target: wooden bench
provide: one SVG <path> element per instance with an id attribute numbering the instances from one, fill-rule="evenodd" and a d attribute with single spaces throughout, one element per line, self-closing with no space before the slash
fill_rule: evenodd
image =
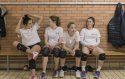
<path id="1" fill-rule="evenodd" d="M 106 64 L 104 65 L 109 65 L 109 68 L 112 69 L 123 69 L 123 66 L 125 66 L 125 52 L 121 51 L 106 51 L 107 55 L 105 62 L 105 63 L 109 63 L 110 64 Z M 118 66 L 120 67 L 117 67 Z"/>
<path id="2" fill-rule="evenodd" d="M 6 65 L 6 69 L 9 70 L 10 69 L 9 65 L 15 63 L 25 63 L 23 62 L 28 63 L 27 60 L 27 55 L 22 53 L 20 52 L 22 51 L 0 51 L 0 61 L 1 63 L 5 63 Z M 107 55 L 105 62 L 110 63 L 110 62 L 114 63 L 118 62 L 116 63 L 122 62 L 120 63 L 125 63 L 125 53 L 124 52 L 120 52 L 116 51 L 118 52 L 114 51 L 106 51 L 106 55 Z M 98 63 L 97 62 L 98 58 L 94 56 L 90 55 L 89 58 L 90 62 L 89 60 L 90 63 L 94 62 L 95 63 L 96 62 L 95 66 L 97 66 Z M 71 63 L 75 61 L 74 60 L 75 58 L 69 55 L 68 56 L 67 58 L 69 62 L 67 63 Z M 38 59 L 37 60 L 38 63 L 42 63 L 42 55 L 39 55 Z M 53 59 L 48 59 L 51 60 Z M 52 60 L 51 63 L 53 62 Z M 49 58 L 51 58 L 50 56 Z"/>
<path id="3" fill-rule="evenodd" d="M 23 63 L 28 63 L 28 61 L 27 54 L 24 53 L 20 51 L 0 51 L 0 61 L 1 63 L 5 63 L 6 65 L 7 72 L 10 68 L 10 64 L 16 63 L 20 63 L 18 64 Z M 37 63 L 42 63 L 42 56 L 40 53 L 37 60 Z M 49 55 L 49 58 L 51 58 L 50 56 L 52 55 Z M 51 63 L 53 62 L 51 61 L 50 61 Z M 51 59 L 49 59 L 49 60 L 50 60 Z"/>

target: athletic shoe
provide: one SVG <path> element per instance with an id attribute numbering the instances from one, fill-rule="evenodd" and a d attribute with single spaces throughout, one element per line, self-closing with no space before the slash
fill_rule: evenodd
<path id="1" fill-rule="evenodd" d="M 47 79 L 46 75 L 43 71 L 40 76 L 40 79 Z"/>
<path id="2" fill-rule="evenodd" d="M 78 69 L 76 72 L 76 78 L 80 78 L 80 71 Z"/>
<path id="3" fill-rule="evenodd" d="M 84 71 L 82 71 L 80 75 L 82 79 L 86 79 L 86 72 Z"/>
<path id="4" fill-rule="evenodd" d="M 94 75 L 94 79 L 99 79 L 100 73 L 100 71 L 95 71 Z"/>
<path id="5" fill-rule="evenodd" d="M 60 70 L 59 77 L 63 78 L 64 76 L 64 71 L 62 70 Z"/>

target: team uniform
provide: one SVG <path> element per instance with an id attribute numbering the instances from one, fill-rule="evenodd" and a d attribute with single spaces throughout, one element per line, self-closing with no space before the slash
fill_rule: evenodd
<path id="1" fill-rule="evenodd" d="M 80 41 L 83 46 L 85 45 L 89 45 L 98 46 L 100 42 L 100 38 L 101 36 L 99 31 L 97 30 L 99 29 L 94 28 L 90 30 L 85 28 L 81 30 L 80 35 Z"/>
<path id="2" fill-rule="evenodd" d="M 66 33 L 65 31 L 64 35 L 63 40 L 64 38 L 63 43 L 64 43 L 66 47 L 73 49 L 77 41 L 78 43 L 80 40 L 79 32 L 77 30 L 73 36 L 70 36 L 67 31 Z"/>
<path id="3" fill-rule="evenodd" d="M 29 47 L 31 49 L 33 46 L 38 45 L 41 47 L 40 42 L 42 40 L 40 40 L 37 30 L 41 27 L 36 23 L 29 29 L 27 29 L 23 28 L 19 29 L 19 34 L 21 35 L 22 39 L 22 43 L 20 43 L 17 45 L 17 49 L 22 51 L 25 52 L 26 52 L 26 51 Z M 36 63 L 35 59 L 38 55 L 38 52 L 34 51 L 31 53 L 33 54 L 33 58 L 29 60 L 29 68 L 32 69 L 36 69 Z"/>
<path id="4" fill-rule="evenodd" d="M 63 28 L 62 27 L 58 27 L 54 29 L 50 28 L 52 27 L 47 27 L 45 30 L 45 32 L 44 37 L 48 39 L 47 42 L 48 40 L 49 47 L 45 46 L 43 48 L 43 52 L 42 53 L 43 57 L 48 57 L 49 53 L 52 53 L 55 59 L 55 56 L 57 58 L 60 56 L 60 52 L 61 50 L 59 45 L 58 44 L 62 42 L 60 41 L 63 36 Z M 53 77 L 58 77 L 58 70 L 54 70 Z M 47 79 L 45 77 L 47 76 L 44 75 L 44 78 L 43 76 L 40 78 L 45 79 Z M 44 73 L 43 71 L 43 74 L 46 74 Z"/>
<path id="5" fill-rule="evenodd" d="M 44 36 L 48 38 L 48 42 L 50 46 L 54 47 L 55 46 L 59 43 L 59 39 L 63 37 L 63 28 L 62 27 L 58 27 L 55 29 L 51 29 L 53 28 L 49 27 L 45 29 L 45 35 Z"/>
<path id="6" fill-rule="evenodd" d="M 74 48 L 76 44 L 76 43 L 80 41 L 80 36 L 78 31 L 76 31 L 73 36 L 70 36 L 68 32 L 65 32 L 64 35 L 62 43 L 68 48 L 73 49 L 74 49 Z M 75 52 L 75 57 L 80 58 L 81 58 L 82 52 L 78 49 L 76 49 Z M 65 58 L 67 53 L 69 52 L 64 50 L 63 50 L 60 56 L 61 58 Z M 80 67 L 77 67 L 75 68 L 76 72 L 76 77 L 81 77 L 79 76 L 80 72 Z M 62 70 L 60 72 L 60 77 L 64 77 L 64 69 L 62 65 Z M 71 52 L 70 51 L 70 53 L 71 53 Z"/>
<path id="7" fill-rule="evenodd" d="M 25 28 L 20 29 L 20 31 L 19 32 L 22 38 L 22 44 L 26 46 L 26 47 L 30 47 L 31 48 L 35 45 L 37 44 L 40 45 L 40 41 L 42 40 L 40 40 L 37 30 L 41 27 L 36 23 L 31 27 L 33 28 L 27 29 L 23 29 Z"/>
<path id="8" fill-rule="evenodd" d="M 83 28 L 80 33 L 80 42 L 82 45 L 83 46 L 93 46 L 98 47 L 98 46 L 100 43 L 100 38 L 101 36 L 99 30 L 95 28 L 90 29 L 84 28 Z M 104 52 L 100 52 L 99 57 L 98 55 L 99 59 L 99 60 L 104 61 L 105 59 L 105 53 Z M 86 79 L 85 70 L 85 66 L 82 66 L 82 70 L 81 77 Z M 87 54 L 83 52 L 81 59 L 82 61 L 86 61 L 88 56 Z M 100 74 L 100 73 L 101 72 L 96 70 L 94 76 L 94 78 L 99 78 Z M 101 68 L 99 65 L 98 67 L 99 71 Z M 93 50 L 90 50 L 90 54 L 91 54 Z"/>

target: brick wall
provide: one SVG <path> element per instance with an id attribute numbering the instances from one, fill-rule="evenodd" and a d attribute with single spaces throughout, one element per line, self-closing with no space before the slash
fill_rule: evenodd
<path id="1" fill-rule="evenodd" d="M 4 6 L 8 11 L 8 13 L 6 17 L 7 19 L 7 27 L 6 25 L 7 32 L 7 36 L 5 38 L 1 38 L 1 50 L 14 50 L 16 49 L 12 46 L 12 42 L 17 39 L 17 37 L 15 33 L 14 34 L 14 30 L 20 18 L 23 14 L 27 14 L 27 13 L 39 15 L 43 16 L 43 20 L 41 24 L 41 27 L 39 31 L 39 34 L 42 40 L 43 40 L 43 33 L 46 26 L 47 28 L 47 24 L 48 18 L 50 15 L 56 15 L 60 17 L 61 18 L 61 22 L 62 26 L 64 29 L 65 31 L 66 25 L 69 23 L 67 22 L 74 21 L 78 26 L 78 27 L 79 32 L 81 28 L 85 27 L 85 23 L 87 18 L 90 16 L 91 16 L 95 17 L 96 21 L 96 26 L 100 31 L 102 36 L 101 41 L 100 47 L 101 47 L 105 50 L 123 50 L 121 51 L 125 50 L 124 47 L 119 49 L 115 49 L 111 44 L 107 42 L 107 25 L 112 16 L 113 16 L 115 8 L 115 5 L 94 5 L 88 4 L 90 5 L 4 5 Z M 73 1 L 75 2 L 76 0 L 0 0 L 2 2 L 34 2 L 51 2 L 59 2 L 57 1 L 66 2 L 66 1 L 73 2 Z M 119 1 L 124 2 L 124 0 L 77 0 L 78 1 L 80 2 L 85 1 L 91 1 L 96 2 L 103 1 L 115 2 Z"/>

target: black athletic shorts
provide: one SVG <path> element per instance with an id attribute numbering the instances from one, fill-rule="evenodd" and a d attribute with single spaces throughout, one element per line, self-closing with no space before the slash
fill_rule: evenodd
<path id="1" fill-rule="evenodd" d="M 35 44 L 27 47 L 29 47 L 31 49 L 33 46 L 38 45 L 41 47 L 41 43 L 39 42 Z"/>

